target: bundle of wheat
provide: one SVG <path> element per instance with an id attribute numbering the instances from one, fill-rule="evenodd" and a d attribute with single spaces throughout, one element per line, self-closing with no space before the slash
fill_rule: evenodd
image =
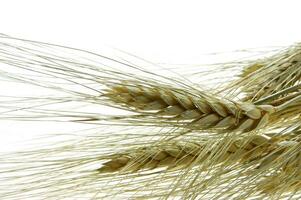
<path id="1" fill-rule="evenodd" d="M 126 198 L 135 199 L 177 198 L 186 199 L 239 199 L 300 197 L 301 193 L 300 160 L 300 133 L 301 79 L 300 45 L 296 45 L 278 52 L 267 58 L 239 63 L 235 66 L 225 63 L 206 70 L 199 68 L 193 70 L 200 78 L 197 82 L 190 80 L 189 73 L 183 76 L 171 72 L 164 77 L 160 72 L 173 70 L 158 67 L 133 57 L 126 59 L 117 59 L 83 50 L 0 35 L 0 75 L 4 83 L 14 83 L 41 89 L 43 93 L 5 95 L 1 95 L 1 119 L 40 121 L 53 121 L 92 124 L 94 129 L 87 129 L 88 134 L 81 133 L 73 138 L 53 143 L 46 143 L 44 147 L 5 154 L 1 154 L 0 178 L 3 182 L 0 186 L 0 196 L 4 199 L 73 199 L 77 198 L 98 199 Z M 209 80 L 208 74 L 216 74 L 225 69 L 229 71 L 238 69 L 242 72 L 236 77 L 221 84 L 221 79 L 216 79 L 216 87 L 207 87 L 199 83 Z M 145 68 L 132 64 L 136 61 L 145 63 Z"/>

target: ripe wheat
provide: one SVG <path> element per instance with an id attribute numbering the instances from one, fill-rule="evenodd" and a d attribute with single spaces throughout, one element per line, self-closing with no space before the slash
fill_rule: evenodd
<path id="1" fill-rule="evenodd" d="M 301 87 L 300 83 L 301 69 L 300 44 L 296 45 L 278 53 L 273 56 L 255 61 L 246 61 L 244 65 L 229 63 L 216 64 L 214 68 L 206 70 L 199 68 L 191 69 L 191 73 L 200 75 L 200 80 L 192 81 L 189 76 L 177 76 L 172 73 L 165 76 L 161 71 L 171 71 L 152 65 L 148 68 L 139 67 L 141 60 L 130 57 L 126 59 L 116 59 L 91 52 L 57 45 L 14 38 L 0 34 L 0 71 L 1 81 L 7 84 L 13 82 L 32 87 L 42 88 L 42 92 L 47 91 L 47 95 L 37 94 L 1 96 L 1 119 L 26 120 L 38 121 L 43 120 L 83 123 L 93 123 L 96 127 L 91 135 L 81 135 L 79 139 L 49 144 L 47 148 L 1 155 L 0 179 L 5 184 L 0 184 L 0 197 L 6 199 L 23 199 L 27 198 L 62 199 L 88 198 L 95 199 L 152 199 L 156 198 L 169 199 L 240 199 L 297 197 L 301 195 L 300 185 L 300 127 Z M 231 72 L 237 70 L 242 72 L 236 80 L 225 81 L 217 74 L 225 69 Z M 210 82 L 217 85 L 205 88 L 200 83 L 205 83 L 211 73 L 218 77 Z M 104 111 L 103 107 L 110 108 L 109 113 Z M 136 66 L 135 61 L 140 61 Z"/>
<path id="2" fill-rule="evenodd" d="M 132 108 L 138 112 L 151 113 L 155 113 L 156 116 L 173 120 L 190 120 L 193 122 L 193 126 L 200 128 L 206 128 L 225 129 L 239 131 L 250 131 L 264 127 L 268 122 L 270 114 L 275 113 L 275 108 L 270 105 L 259 105 L 257 106 L 250 103 L 239 103 L 225 99 L 217 98 L 201 92 L 197 94 L 190 94 L 184 90 L 181 90 L 173 88 L 150 87 L 140 86 L 136 84 L 128 85 L 120 85 L 111 87 L 105 94 L 111 101 L 122 105 L 127 108 Z"/>
<path id="3" fill-rule="evenodd" d="M 290 48 L 284 50 L 275 55 L 256 61 L 243 69 L 243 73 L 239 76 L 242 77 L 233 84 L 235 88 L 241 88 L 241 92 L 245 93 L 244 101 L 256 101 L 262 98 L 278 92 L 284 89 L 294 85 L 300 82 L 301 74 L 300 70 L 301 62 L 301 52 L 300 43 Z"/>
<path id="4" fill-rule="evenodd" d="M 167 168 L 167 170 L 184 169 L 188 167 L 200 165 L 205 161 L 211 160 L 212 163 L 218 160 L 217 164 L 221 162 L 234 163 L 239 161 L 244 162 L 250 162 L 257 158 L 262 158 L 274 149 L 278 147 L 277 142 L 273 142 L 269 137 L 262 135 L 254 135 L 242 138 L 230 142 L 229 146 L 225 147 L 224 140 L 210 148 L 210 145 L 214 144 L 214 140 L 205 143 L 177 141 L 169 142 L 164 142 L 157 145 L 149 146 L 133 150 L 128 153 L 113 155 L 111 160 L 104 163 L 102 167 L 98 170 L 102 173 L 119 171 L 126 172 L 133 172 L 145 169 L 150 170 L 157 168 Z M 215 152 L 217 148 L 218 150 L 223 148 L 226 149 L 221 153 Z"/>

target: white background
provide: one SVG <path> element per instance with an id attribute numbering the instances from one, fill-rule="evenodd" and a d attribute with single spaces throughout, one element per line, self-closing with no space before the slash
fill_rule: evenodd
<path id="1" fill-rule="evenodd" d="M 301 30 L 300 25 L 301 13 L 300 8 L 301 2 L 297 0 L 251 0 L 247 1 L 235 0 L 219 0 L 198 1 L 156 0 L 147 1 L 139 0 L 109 0 L 105 1 L 99 0 L 51 0 L 47 1 L 35 0 L 0 0 L 0 29 L 3 33 L 19 37 L 62 44 L 97 51 L 99 45 L 109 45 L 138 55 L 145 58 L 174 62 L 196 57 L 203 52 L 211 52 L 224 50 L 284 44 L 301 41 Z"/>
<path id="2" fill-rule="evenodd" d="M 155 62 L 176 63 L 192 63 L 202 54 L 209 52 L 231 51 L 236 49 L 284 45 L 301 41 L 301 1 L 280 0 L 254 0 L 246 1 L 216 0 L 200 1 L 153 0 L 149 1 L 135 0 L 109 0 L 105 1 L 97 0 L 84 0 L 80 1 L 72 0 L 51 0 L 47 1 L 35 0 L 0 0 L 0 32 L 17 37 L 53 43 L 85 49 L 97 52 L 100 46 L 106 45 L 126 51 Z M 33 123 L 8 122 L 0 120 L 0 143 L 1 149 L 11 148 L 10 143 L 21 140 L 30 140 L 33 133 L 42 133 L 46 130 L 48 131 L 65 130 L 66 126 L 62 127 L 58 125 L 49 126 Z M 16 94 L 21 88 L 15 88 Z"/>

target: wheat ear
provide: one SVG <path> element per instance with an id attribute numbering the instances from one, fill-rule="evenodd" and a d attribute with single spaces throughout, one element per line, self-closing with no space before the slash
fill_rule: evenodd
<path id="1" fill-rule="evenodd" d="M 200 93 L 196 94 L 192 94 L 188 91 L 181 89 L 172 88 L 148 87 L 137 84 L 133 84 L 131 85 L 119 85 L 111 86 L 105 95 L 107 97 L 112 101 L 127 108 L 131 108 L 134 111 L 155 115 L 164 119 L 183 121 L 185 120 L 193 122 L 193 125 L 199 128 L 211 128 L 220 129 L 218 128 L 241 131 L 249 131 L 263 127 L 268 123 L 269 115 L 275 111 L 274 107 L 269 105 L 260 105 L 256 106 L 249 103 L 239 103 L 227 100 L 227 99 L 216 98 L 211 95 Z"/>
<path id="2" fill-rule="evenodd" d="M 234 84 L 229 84 L 235 89 L 240 88 L 241 92 L 245 93 L 244 101 L 255 101 L 275 93 L 291 86 L 295 84 L 300 81 L 301 73 L 300 69 L 301 63 L 301 52 L 300 43 L 274 55 L 267 58 L 256 61 L 251 64 L 245 68 L 240 76 L 239 80 L 234 82 Z"/>
<path id="3" fill-rule="evenodd" d="M 148 170 L 165 167 L 168 170 L 182 169 L 195 166 L 206 163 L 210 160 L 210 166 L 213 163 L 217 164 L 222 162 L 233 163 L 240 161 L 241 162 L 250 162 L 257 158 L 261 158 L 265 156 L 277 146 L 270 138 L 264 135 L 252 135 L 231 141 L 225 146 L 225 142 L 221 141 L 214 145 L 213 145 L 215 141 L 208 141 L 204 143 L 192 142 L 167 142 L 157 145 L 140 148 L 127 153 L 112 155 L 113 158 L 109 161 L 104 163 L 98 172 L 105 173 L 120 171 L 123 172 L 135 172 L 141 170 Z M 219 152 L 220 148 L 225 150 L 223 152 Z"/>

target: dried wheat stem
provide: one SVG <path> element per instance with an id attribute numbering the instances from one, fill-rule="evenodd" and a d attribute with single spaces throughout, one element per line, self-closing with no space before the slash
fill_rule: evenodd
<path id="1" fill-rule="evenodd" d="M 226 129 L 240 131 L 249 131 L 263 127 L 268 123 L 268 120 L 271 113 L 275 112 L 274 107 L 269 105 L 255 105 L 248 103 L 239 103 L 231 101 L 225 99 L 217 98 L 201 92 L 194 94 L 189 93 L 189 91 L 172 88 L 152 87 L 148 87 L 136 84 L 131 85 L 121 85 L 111 86 L 105 95 L 107 97 L 112 101 L 127 108 L 131 108 L 135 111 L 154 115 L 167 119 L 181 121 L 179 120 L 193 122 L 193 125 L 199 128 L 203 128 Z"/>
<path id="2" fill-rule="evenodd" d="M 106 172 L 113 172 L 117 171 L 126 172 L 133 172 L 141 170 L 149 170 L 164 167 L 168 170 L 182 169 L 202 164 L 206 161 L 210 166 L 213 163 L 217 164 L 222 162 L 233 163 L 238 161 L 243 162 L 250 162 L 256 159 L 261 158 L 268 154 L 272 150 L 276 148 L 275 142 L 268 137 L 263 135 L 254 135 L 242 138 L 229 143 L 225 147 L 225 143 L 222 141 L 212 146 L 213 141 L 207 141 L 207 143 L 185 142 L 187 143 L 179 142 L 169 142 L 153 146 L 150 146 L 134 150 L 128 153 L 113 155 L 113 158 L 109 161 L 103 164 L 103 166 L 98 170 L 103 173 Z"/>

